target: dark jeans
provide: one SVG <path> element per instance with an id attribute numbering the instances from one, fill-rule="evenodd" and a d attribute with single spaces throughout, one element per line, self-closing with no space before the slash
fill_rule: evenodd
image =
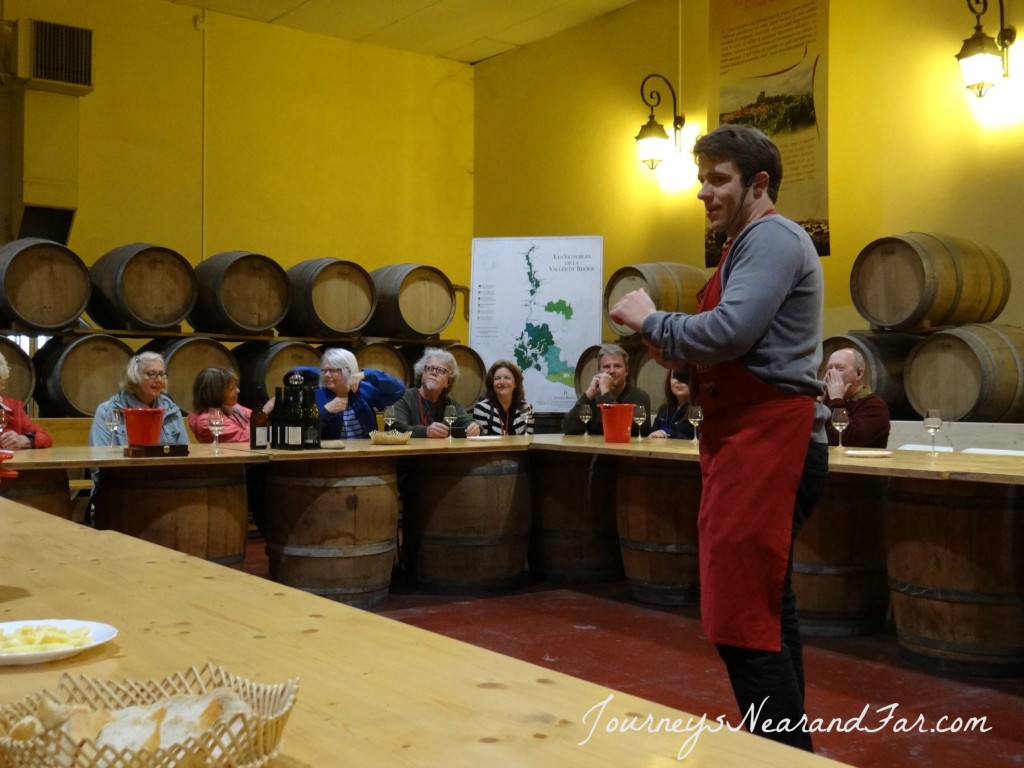
<path id="1" fill-rule="evenodd" d="M 755 734 L 808 751 L 814 751 L 810 734 L 803 729 L 801 721 L 804 715 L 804 675 L 801 637 L 796 611 L 796 600 L 792 588 L 792 545 L 785 578 L 781 618 L 781 651 L 773 652 L 722 645 L 715 646 L 725 663 L 742 718 L 748 716 L 748 710 L 754 714 L 744 724 Z M 828 469 L 827 445 L 812 442 L 809 448 L 797 493 L 793 522 L 793 539 L 807 521 L 823 489 Z M 769 731 L 764 728 L 766 720 L 770 720 Z"/>

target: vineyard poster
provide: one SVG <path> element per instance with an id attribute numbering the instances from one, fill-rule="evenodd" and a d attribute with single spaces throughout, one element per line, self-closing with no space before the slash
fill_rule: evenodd
<path id="1" fill-rule="evenodd" d="M 827 146 L 828 85 L 827 66 L 828 40 L 828 0 L 711 0 L 712 60 L 718 63 L 718 83 L 709 116 L 709 126 L 726 123 L 744 123 L 759 128 L 769 135 L 781 151 L 784 174 L 777 207 L 780 213 L 800 223 L 811 236 L 820 257 L 830 254 L 828 205 Z M 708 266 L 716 265 L 722 248 L 709 233 L 706 251 Z"/>

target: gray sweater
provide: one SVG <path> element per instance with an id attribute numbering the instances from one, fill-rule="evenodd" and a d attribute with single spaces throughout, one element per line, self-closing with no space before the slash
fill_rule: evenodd
<path id="1" fill-rule="evenodd" d="M 819 258 L 809 237 L 799 225 L 775 213 L 753 221 L 738 236 L 722 269 L 722 300 L 713 310 L 693 315 L 657 312 L 645 319 L 641 331 L 644 338 L 657 345 L 666 358 L 709 364 L 739 359 L 757 378 L 782 390 L 816 396 L 824 390 L 817 373 L 822 357 L 823 278 Z"/>

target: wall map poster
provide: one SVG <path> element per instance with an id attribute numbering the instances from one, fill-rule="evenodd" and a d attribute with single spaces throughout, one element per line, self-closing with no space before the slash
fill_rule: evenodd
<path id="1" fill-rule="evenodd" d="M 732 123 L 750 124 L 768 134 L 780 149 L 784 173 L 777 206 L 780 213 L 798 222 L 808 231 L 820 256 L 829 255 L 827 150 L 828 80 L 828 0 L 711 0 L 712 56 L 719 66 L 718 107 L 709 113 L 709 125 Z M 708 244 L 708 265 L 717 263 L 721 247 Z"/>
<path id="2" fill-rule="evenodd" d="M 565 412 L 576 402 L 574 381 L 576 364 L 585 349 L 600 342 L 603 268 L 603 238 L 598 236 L 572 237 L 498 238 L 477 238 L 473 240 L 469 331 L 470 345 L 488 365 L 499 359 L 511 359 L 523 370 L 526 397 L 538 412 Z"/>

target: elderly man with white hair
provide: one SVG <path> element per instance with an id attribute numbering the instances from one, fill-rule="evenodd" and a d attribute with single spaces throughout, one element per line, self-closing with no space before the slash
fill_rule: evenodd
<path id="1" fill-rule="evenodd" d="M 843 445 L 849 447 L 886 448 L 890 429 L 890 415 L 887 403 L 882 397 L 874 393 L 864 379 L 866 365 L 863 355 L 854 348 L 843 348 L 832 353 L 829 358 L 824 378 L 826 390 L 823 400 L 832 412 L 837 408 L 845 408 L 849 417 L 849 424 L 843 432 Z M 831 426 L 831 419 L 826 426 L 829 445 L 839 445 L 839 433 Z"/>

